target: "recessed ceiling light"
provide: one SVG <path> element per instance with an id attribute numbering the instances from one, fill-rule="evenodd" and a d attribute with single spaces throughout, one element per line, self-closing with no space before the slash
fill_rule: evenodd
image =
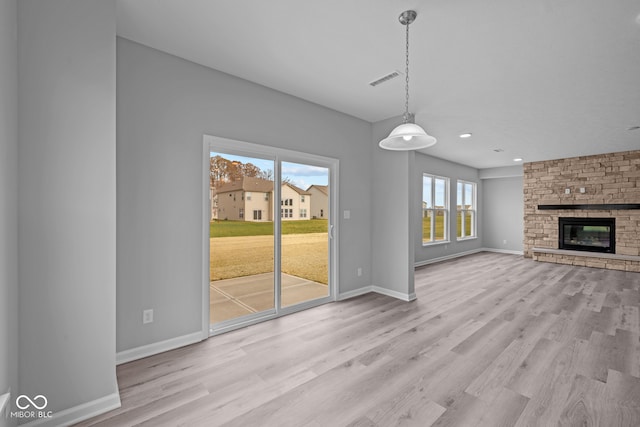
<path id="1" fill-rule="evenodd" d="M 470 133 L 464 133 L 459 135 L 460 138 L 469 138 L 473 135 Z"/>
<path id="2" fill-rule="evenodd" d="M 516 162 L 520 162 L 524 160 L 521 158 L 514 158 L 513 161 Z"/>
<path id="3" fill-rule="evenodd" d="M 497 152 L 500 153 L 498 152 L 503 152 L 504 150 L 500 148 L 495 149 L 492 151 Z"/>

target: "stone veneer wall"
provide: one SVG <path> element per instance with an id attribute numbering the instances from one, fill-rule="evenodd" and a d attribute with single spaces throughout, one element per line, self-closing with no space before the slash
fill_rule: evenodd
<path id="1" fill-rule="evenodd" d="M 640 260 L 627 259 L 640 256 L 640 210 L 538 210 L 536 206 L 544 204 L 589 204 L 640 203 L 640 150 L 547 161 L 524 163 L 524 198 L 525 202 L 524 221 L 524 255 L 538 260 L 567 264 L 640 272 Z M 587 256 L 581 256 L 551 253 L 534 252 L 532 248 L 558 249 L 558 219 L 560 217 L 616 217 L 616 255 L 627 255 L 626 259 L 616 259 L 591 253 Z M 567 188 L 571 190 L 571 194 L 564 194 Z M 580 188 L 584 188 L 585 192 L 580 194 Z"/>

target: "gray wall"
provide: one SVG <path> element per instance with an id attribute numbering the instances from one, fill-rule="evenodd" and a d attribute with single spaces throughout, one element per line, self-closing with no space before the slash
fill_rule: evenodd
<path id="1" fill-rule="evenodd" d="M 489 178 L 482 180 L 483 184 L 482 202 L 483 208 L 482 222 L 483 238 L 483 245 L 487 248 L 519 252 L 523 252 L 524 221 L 523 177 L 519 176 L 511 177 Z"/>
<path id="2" fill-rule="evenodd" d="M 415 169 L 412 178 L 414 189 L 414 195 L 416 202 L 413 206 L 415 213 L 412 228 L 414 237 L 415 255 L 416 265 L 435 259 L 482 248 L 485 232 L 482 227 L 483 216 L 482 205 L 483 183 L 479 177 L 479 173 L 477 169 L 426 155 L 416 152 L 415 161 Z M 422 181 L 423 173 L 427 173 L 450 178 L 449 204 L 450 210 L 449 233 L 450 243 L 422 246 Z M 477 213 L 477 238 L 460 241 L 456 239 L 457 227 L 455 219 L 456 209 L 456 183 L 458 179 L 477 183 L 478 204 Z"/>
<path id="3" fill-rule="evenodd" d="M 123 351 L 198 332 L 202 325 L 201 195 L 203 134 L 311 153 L 340 159 L 340 210 L 351 210 L 351 219 L 345 220 L 340 214 L 339 280 L 342 294 L 371 284 L 371 127 L 369 123 L 143 46 L 124 39 L 118 39 L 117 138 L 117 350 Z M 154 323 L 142 325 L 142 310 L 154 308 Z M 360 278 L 356 274 L 358 266 L 364 271 Z"/>
<path id="4" fill-rule="evenodd" d="M 410 297 L 414 292 L 414 284 L 413 265 L 414 261 L 413 238 L 411 234 L 411 223 L 412 207 L 415 203 L 411 181 L 415 152 L 397 152 L 381 149 L 378 145 L 379 141 L 387 136 L 392 129 L 403 121 L 397 117 L 373 124 L 373 139 L 371 143 L 373 150 L 373 186 L 374 192 L 372 202 L 373 220 L 371 233 L 373 237 L 372 257 L 373 261 L 373 270 L 372 285 Z"/>
<path id="5" fill-rule="evenodd" d="M 17 0 L 0 0 L 0 7 L 0 394 L 6 393 L 10 388 L 17 392 L 18 352 L 18 278 L 17 205 L 18 197 L 17 174 L 18 127 L 17 114 L 18 97 L 17 88 L 18 84 L 17 73 Z M 0 426 L 4 426 L 7 421 L 0 413 Z"/>
<path id="6" fill-rule="evenodd" d="M 18 50 L 19 92 L 18 127 L 19 141 L 18 164 L 19 199 L 18 203 L 19 225 L 19 392 L 29 395 L 41 394 L 48 397 L 48 410 L 57 412 L 117 393 L 115 370 L 116 188 L 115 171 L 115 1 L 95 0 L 20 0 L 18 4 Z"/>

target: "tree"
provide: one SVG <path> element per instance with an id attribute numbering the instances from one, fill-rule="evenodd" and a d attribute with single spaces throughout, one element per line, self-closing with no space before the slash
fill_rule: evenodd
<path id="1" fill-rule="evenodd" d="M 218 188 L 223 184 L 239 180 L 245 177 L 256 177 L 266 179 L 271 179 L 266 176 L 273 176 L 273 171 L 269 170 L 265 172 L 255 165 L 251 163 L 244 163 L 237 161 L 232 161 L 219 155 L 216 155 L 210 158 L 210 186 L 214 188 Z"/>
<path id="2" fill-rule="evenodd" d="M 274 181 L 274 173 L 272 169 L 269 169 L 265 171 L 261 171 L 259 178 L 261 178 L 267 180 Z"/>

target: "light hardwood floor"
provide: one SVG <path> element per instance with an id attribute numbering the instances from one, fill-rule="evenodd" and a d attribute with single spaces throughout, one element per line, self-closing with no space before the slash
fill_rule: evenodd
<path id="1" fill-rule="evenodd" d="M 218 426 L 471 426 L 640 426 L 640 274 L 536 262 L 519 256 L 490 253 L 481 253 L 429 266 L 416 270 L 417 301 L 408 303 L 373 294 L 323 306 L 216 337 L 205 342 L 119 366 L 117 371 L 123 407 L 81 425 Z"/>

